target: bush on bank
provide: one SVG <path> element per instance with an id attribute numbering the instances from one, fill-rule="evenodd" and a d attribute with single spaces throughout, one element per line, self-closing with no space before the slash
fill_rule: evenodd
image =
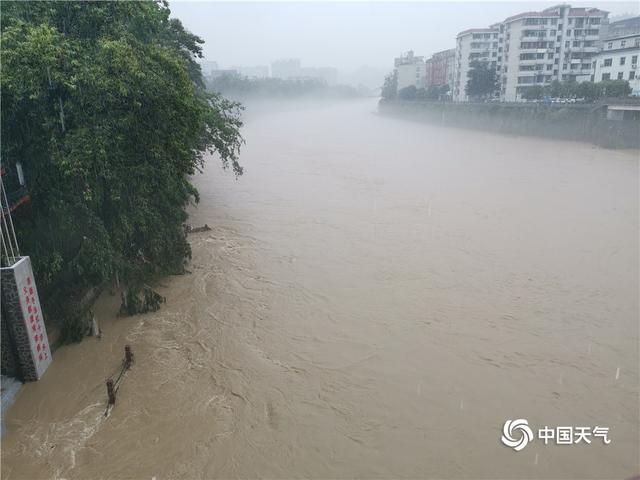
<path id="1" fill-rule="evenodd" d="M 3 2 L 1 37 L 3 68 L 1 81 L 2 157 L 4 167 L 22 163 L 31 201 L 15 212 L 14 221 L 22 253 L 31 256 L 47 320 L 60 322 L 66 340 L 76 340 L 83 335 L 86 312 L 73 308 L 81 292 L 117 279 L 126 290 L 137 290 L 151 276 L 181 272 L 190 252 L 183 227 L 186 205 L 199 197 L 188 177 L 204 166 L 204 152 L 217 152 L 225 167 L 230 164 L 237 176 L 242 173 L 237 157 L 241 143 L 239 105 L 206 91 L 196 58 L 201 56 L 201 39 L 185 30 L 179 20 L 169 18 L 170 12 L 166 2 L 103 2 Z"/>

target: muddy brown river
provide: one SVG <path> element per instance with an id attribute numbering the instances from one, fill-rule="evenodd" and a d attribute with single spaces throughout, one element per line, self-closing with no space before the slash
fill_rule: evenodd
<path id="1" fill-rule="evenodd" d="M 237 181 L 213 159 L 196 179 L 202 202 L 190 210 L 192 225 L 210 224 L 212 231 L 192 234 L 193 258 L 188 275 L 165 278 L 157 288 L 168 300 L 158 313 L 116 319 L 118 297 L 105 294 L 95 307 L 105 335 L 56 350 L 53 363 L 40 383 L 26 385 L 6 415 L 2 451 L 2 479 L 65 478 L 69 479 L 270 478 L 608 478 L 623 479 L 639 474 L 639 207 L 639 152 L 605 150 L 585 144 L 491 134 L 433 126 L 377 116 L 375 99 L 329 104 L 310 104 L 248 109 L 242 162 L 247 172 Z M 608 427 L 611 444 L 593 436 L 590 443 L 560 445 L 535 438 L 519 453 L 500 442 L 504 421 L 525 418 L 535 433 L 544 426 Z M 113 412 L 105 419 L 105 379 L 117 368 L 126 343 L 131 344 L 137 360 L 124 379 Z"/>

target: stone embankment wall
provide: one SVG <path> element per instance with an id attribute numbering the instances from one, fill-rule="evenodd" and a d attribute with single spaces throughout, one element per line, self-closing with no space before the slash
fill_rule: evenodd
<path id="1" fill-rule="evenodd" d="M 637 119 L 621 120 L 608 120 L 606 113 L 606 105 L 580 104 L 562 104 L 520 103 L 516 104 L 494 103 L 447 103 L 393 100 L 381 100 L 379 104 L 379 112 L 383 114 L 418 120 L 442 125 L 478 129 L 502 133 L 584 141 L 608 148 L 640 148 L 640 123 Z"/>

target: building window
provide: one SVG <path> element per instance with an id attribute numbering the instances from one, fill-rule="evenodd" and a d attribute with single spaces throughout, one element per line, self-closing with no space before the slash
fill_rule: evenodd
<path id="1" fill-rule="evenodd" d="M 620 47 L 623 48 L 625 47 L 626 43 L 625 39 L 624 41 L 623 39 L 620 44 Z"/>
<path id="2" fill-rule="evenodd" d="M 605 73 L 603 74 L 602 75 L 602 81 L 608 80 L 610 79 L 610 75 L 609 73 Z"/>
<path id="3" fill-rule="evenodd" d="M 567 30 L 566 35 L 566 36 L 570 37 L 568 36 L 571 36 L 571 30 Z"/>
<path id="4" fill-rule="evenodd" d="M 622 80 L 623 78 L 623 72 L 618 72 L 617 78 L 618 80 Z"/>
<path id="5" fill-rule="evenodd" d="M 633 65 L 637 65 L 638 56 L 636 55 L 634 55 L 633 57 L 632 55 L 631 62 Z"/>
<path id="6" fill-rule="evenodd" d="M 608 42 L 607 45 L 607 49 L 611 49 L 613 45 L 613 42 Z"/>
<path id="7" fill-rule="evenodd" d="M 530 84 L 534 83 L 534 77 L 518 77 L 518 84 Z"/>
<path id="8" fill-rule="evenodd" d="M 636 38 L 634 42 L 634 47 L 640 47 L 640 38 Z"/>
<path id="9" fill-rule="evenodd" d="M 546 66 L 546 70 L 552 70 L 553 66 L 552 64 L 547 64 Z"/>
<path id="10" fill-rule="evenodd" d="M 635 77 L 635 70 L 634 72 L 633 70 L 629 72 L 629 80 L 633 80 Z"/>
<path id="11" fill-rule="evenodd" d="M 580 42 L 578 41 L 574 41 L 573 43 L 573 47 L 578 47 L 580 46 Z"/>
<path id="12" fill-rule="evenodd" d="M 612 66 L 612 59 L 610 58 L 604 60 L 604 67 L 608 67 Z"/>
<path id="13" fill-rule="evenodd" d="M 626 59 L 626 57 L 620 57 L 620 61 L 619 64 L 621 65 L 625 65 Z"/>

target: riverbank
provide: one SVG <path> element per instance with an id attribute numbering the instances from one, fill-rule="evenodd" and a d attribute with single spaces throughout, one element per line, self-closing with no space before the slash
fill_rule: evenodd
<path id="1" fill-rule="evenodd" d="M 454 103 L 388 100 L 382 99 L 379 103 L 379 112 L 385 115 L 416 120 L 439 125 L 459 127 L 482 130 L 497 133 L 521 135 L 546 138 L 583 141 L 607 148 L 640 148 L 640 124 L 637 120 L 621 121 L 606 119 L 606 107 L 587 104 L 576 104 L 548 105 L 540 103 L 515 104 L 511 103 Z"/>

